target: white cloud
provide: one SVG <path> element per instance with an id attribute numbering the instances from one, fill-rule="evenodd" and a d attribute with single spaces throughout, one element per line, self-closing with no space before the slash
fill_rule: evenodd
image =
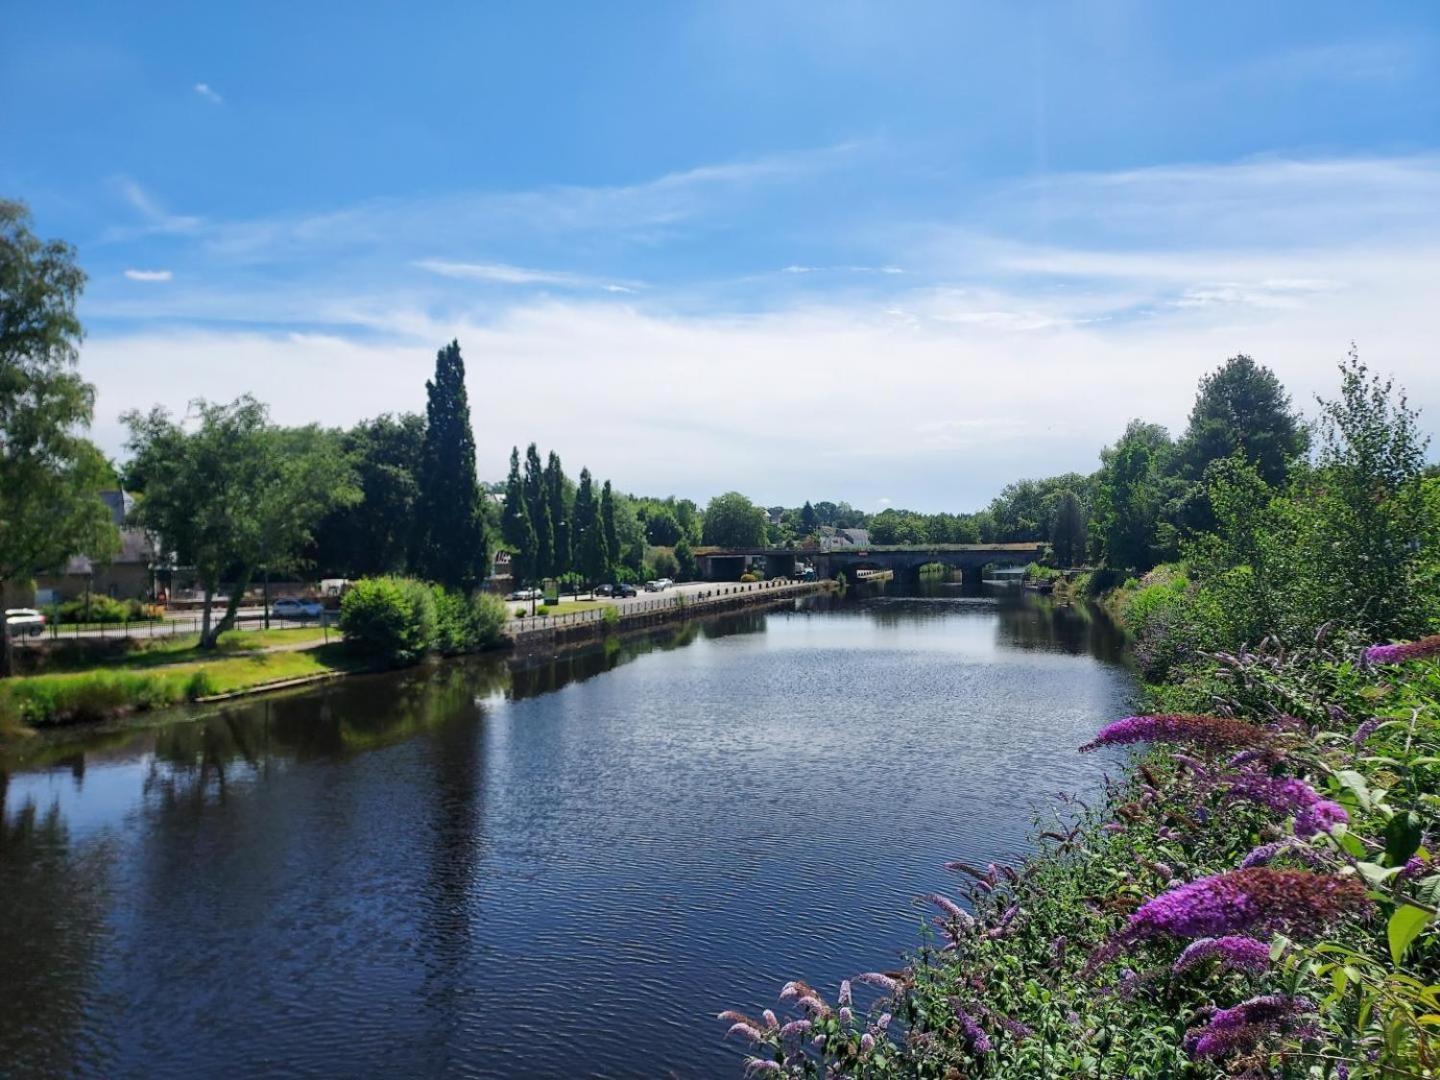
<path id="1" fill-rule="evenodd" d="M 712 286 L 650 286 L 634 299 L 617 292 L 628 287 L 565 270 L 427 258 L 420 284 L 253 275 L 230 288 L 145 290 L 145 297 L 92 290 L 86 309 L 111 323 L 86 341 L 84 370 L 100 386 L 97 433 L 109 451 L 121 448 L 115 418 L 123 409 L 255 391 L 283 421 L 343 424 L 386 410 L 420 409 L 437 345 L 457 336 L 466 352 L 482 476 L 499 478 L 511 446 L 534 440 L 630 490 L 704 497 L 739 486 L 767 505 L 821 497 L 931 509 L 975 509 L 1011 479 L 1096 467 L 1097 453 L 1134 416 L 1182 427 L 1199 377 L 1241 350 L 1274 368 L 1302 408 L 1335 385 L 1334 364 L 1353 338 L 1373 369 L 1395 373 L 1433 428 L 1440 406 L 1432 285 L 1440 266 L 1440 158 L 1362 162 L 1252 162 L 1066 177 L 996 191 L 973 220 L 874 225 L 866 235 L 885 237 L 850 263 L 819 258 L 791 270 L 878 268 L 879 273 L 806 277 L 801 291 L 772 269 Z M 290 245 L 327 247 L 347 235 L 358 253 L 386 253 L 401 221 L 440 226 L 444 205 L 485 220 L 500 207 L 529 207 L 528 229 L 582 236 L 612 210 L 644 230 L 678 209 L 703 217 L 711 175 L 637 187 L 531 196 L 474 196 L 274 223 L 275 235 L 258 239 L 274 266 Z M 482 302 L 454 282 L 557 287 L 548 301 L 531 292 L 487 292 Z M 152 223 L 174 219 L 135 185 L 131 202 Z M 162 327 L 122 333 L 112 327 L 123 318 Z M 201 256 L 224 265 L 207 228 Z M 656 192 L 689 191 L 678 203 Z M 741 279 L 753 293 L 725 292 Z M 246 330 L 215 330 L 228 319 Z"/>
<path id="2" fill-rule="evenodd" d="M 168 282 L 172 280 L 173 274 L 171 270 L 151 270 L 125 269 L 124 276 L 130 280 L 140 282 Z"/>
<path id="3" fill-rule="evenodd" d="M 194 85 L 194 89 L 195 93 L 213 104 L 222 104 L 224 99 L 212 88 L 206 82 L 199 82 Z"/>

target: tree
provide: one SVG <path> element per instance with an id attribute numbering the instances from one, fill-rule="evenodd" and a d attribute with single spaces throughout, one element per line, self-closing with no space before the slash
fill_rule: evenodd
<path id="1" fill-rule="evenodd" d="M 588 468 L 582 468 L 574 509 L 574 531 L 577 567 L 583 578 L 593 586 L 607 576 L 610 565 L 610 554 L 607 547 L 605 532 L 600 516 L 600 510 L 595 497 L 591 475 Z"/>
<path id="2" fill-rule="evenodd" d="M 512 449 L 502 517 L 502 539 L 512 553 L 512 566 L 517 582 L 528 582 L 536 578 L 537 568 L 535 557 L 537 546 L 535 531 L 530 520 L 519 463 L 518 447 Z"/>
<path id="3" fill-rule="evenodd" d="M 616 522 L 616 512 L 615 501 L 610 481 L 606 480 L 603 485 L 600 502 L 600 522 L 605 542 L 605 547 L 608 557 L 608 563 L 603 576 L 607 577 L 612 576 L 613 566 L 621 561 L 621 544 Z"/>
<path id="4" fill-rule="evenodd" d="M 1179 457 L 1188 480 L 1198 480 L 1210 462 L 1240 455 L 1266 483 L 1277 488 L 1285 482 L 1291 463 L 1304 453 L 1309 437 L 1280 381 L 1272 371 L 1241 353 L 1201 380 L 1186 432 L 1180 440 Z"/>
<path id="5" fill-rule="evenodd" d="M 1049 539 L 1055 564 L 1059 567 L 1073 567 L 1083 561 L 1087 544 L 1085 516 L 1080 499 L 1073 491 L 1066 489 L 1055 493 L 1049 498 L 1048 515 L 1050 522 L 1050 532 Z"/>
<path id="6" fill-rule="evenodd" d="M 1409 407 L 1405 393 L 1388 380 L 1371 374 L 1353 347 L 1341 366 L 1341 395 L 1333 400 L 1318 399 L 1322 410 L 1321 439 L 1314 480 L 1305 500 L 1308 521 L 1316 534 L 1317 577 L 1334 599 L 1326 618 L 1344 618 L 1377 638 L 1400 637 L 1422 632 L 1423 590 L 1416 587 L 1431 524 L 1425 498 L 1423 475 L 1428 440 L 1419 431 L 1417 413 Z"/>
<path id="7" fill-rule="evenodd" d="M 768 523 L 765 511 L 738 492 L 730 492 L 712 499 L 705 509 L 703 529 L 704 542 L 708 545 L 731 548 L 763 547 L 766 542 Z"/>
<path id="8" fill-rule="evenodd" d="M 550 451 L 543 478 L 546 502 L 549 510 L 554 537 L 552 573 L 558 577 L 570 572 L 573 560 L 573 552 L 569 519 L 571 515 L 567 507 L 566 482 L 560 458 L 556 452 Z"/>
<path id="9" fill-rule="evenodd" d="M 929 542 L 925 518 L 921 515 L 904 509 L 888 508 L 873 518 L 870 524 L 871 540 L 878 545 L 917 545 Z"/>
<path id="10" fill-rule="evenodd" d="M 360 502 L 333 510 L 317 527 L 314 544 L 307 556 L 322 572 L 350 579 L 403 573 L 408 569 L 410 541 L 414 532 L 425 421 L 420 415 L 408 413 L 395 416 L 387 414 L 357 424 L 339 438 L 339 448 L 352 462 L 362 495 Z"/>
<path id="11" fill-rule="evenodd" d="M 698 576 L 698 563 L 688 538 L 682 536 L 676 543 L 674 547 L 674 554 L 677 566 L 677 580 L 681 582 L 695 580 Z"/>
<path id="12" fill-rule="evenodd" d="M 807 537 L 815 531 L 819 524 L 817 513 L 811 503 L 807 500 L 802 507 L 801 516 L 802 534 Z"/>
<path id="13" fill-rule="evenodd" d="M 1162 481 L 1173 447 L 1164 427 L 1133 420 L 1116 446 L 1102 452 L 1102 468 L 1096 494 L 1096 519 L 1106 561 L 1111 568 L 1145 570 L 1155 565 L 1157 549 L 1163 545 L 1159 534 L 1160 514 L 1164 501 Z"/>
<path id="14" fill-rule="evenodd" d="M 280 429 L 270 426 L 266 407 L 248 394 L 229 404 L 191 403 L 196 422 L 190 431 L 159 406 L 147 414 L 131 411 L 121 418 L 130 430 L 128 445 L 136 467 L 146 478 L 145 494 L 136 512 L 139 523 L 154 536 L 157 547 L 173 554 L 181 566 L 193 567 L 204 596 L 200 648 L 214 649 L 220 636 L 233 625 L 236 611 L 258 568 L 293 568 L 311 540 L 315 524 L 336 505 L 356 502 L 361 496 L 348 461 L 320 428 Z M 229 584 L 225 613 L 217 623 L 212 618 L 214 599 L 225 582 Z"/>
<path id="15" fill-rule="evenodd" d="M 453 588 L 472 590 L 489 572 L 489 559 L 480 490 L 476 478 L 476 456 L 465 379 L 465 368 L 457 340 L 437 352 L 435 377 L 427 383 L 427 420 L 421 460 L 417 524 L 418 531 L 416 567 L 425 578 Z"/>
<path id="16" fill-rule="evenodd" d="M 544 483 L 543 470 L 536 445 L 532 442 L 527 449 L 524 476 L 523 490 L 526 510 L 535 536 L 533 563 L 536 580 L 555 575 L 554 542 L 554 530 Z"/>
<path id="17" fill-rule="evenodd" d="M 60 241 L 42 242 L 30 230 L 30 214 L 22 204 L 0 200 L 0 595 L 9 581 L 28 580 L 36 571 L 56 569 L 71 555 L 85 553 L 98 559 L 110 556 L 119 542 L 109 511 L 97 496 L 110 472 L 98 449 L 84 437 L 93 417 L 94 390 L 74 371 L 83 332 L 74 308 L 85 280 L 70 246 Z M 5 620 L 0 617 L 0 675 L 10 674 L 11 644 Z"/>

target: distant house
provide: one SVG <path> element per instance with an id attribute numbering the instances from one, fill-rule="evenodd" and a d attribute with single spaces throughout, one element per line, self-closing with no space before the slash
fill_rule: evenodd
<path id="1" fill-rule="evenodd" d="M 123 490 L 102 491 L 99 496 L 109 509 L 120 534 L 120 549 L 112 559 L 102 563 L 86 555 L 71 555 L 60 573 L 37 575 L 35 586 L 35 604 L 46 605 L 80 597 L 88 591 L 122 599 L 148 599 L 154 596 L 156 553 L 151 539 L 143 530 L 126 523 L 135 504 L 134 497 Z"/>
<path id="2" fill-rule="evenodd" d="M 822 526 L 817 530 L 820 550 L 831 550 L 845 548 L 865 548 L 870 546 L 870 537 L 867 529 L 840 529 L 830 526 Z"/>

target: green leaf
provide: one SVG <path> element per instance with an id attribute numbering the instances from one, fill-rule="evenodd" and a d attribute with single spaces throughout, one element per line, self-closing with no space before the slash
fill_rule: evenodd
<path id="1" fill-rule="evenodd" d="M 1398 908 L 1389 920 L 1387 931 L 1392 959 L 1398 967 L 1408 947 L 1422 931 L 1432 917 L 1430 913 L 1412 905 L 1407 904 Z"/>
<path id="2" fill-rule="evenodd" d="M 1378 888 L 1400 871 L 1401 867 L 1383 867 L 1373 862 L 1358 862 L 1356 868 L 1359 872 L 1371 886 Z"/>
<path id="3" fill-rule="evenodd" d="M 1422 839 L 1423 827 L 1421 819 L 1412 811 L 1395 814 L 1387 824 L 1384 832 L 1387 857 L 1393 866 L 1403 866 L 1406 862 L 1418 849 Z"/>
<path id="4" fill-rule="evenodd" d="M 1344 788 L 1352 792 L 1362 808 L 1368 811 L 1372 808 L 1371 794 L 1365 778 L 1359 773 L 1353 770 L 1343 770 L 1336 773 L 1335 777 Z"/>

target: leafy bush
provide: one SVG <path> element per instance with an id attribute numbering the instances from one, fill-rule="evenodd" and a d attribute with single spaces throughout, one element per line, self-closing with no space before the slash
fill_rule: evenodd
<path id="1" fill-rule="evenodd" d="M 203 694 L 190 691 L 196 679 L 181 672 L 148 671 L 144 672 L 102 671 L 81 674 L 40 676 L 9 681 L 0 687 L 0 713 L 7 713 L 32 726 L 78 722 L 98 722 L 129 711 L 140 711 L 172 705 Z"/>
<path id="2" fill-rule="evenodd" d="M 741 575 L 739 579 L 740 583 L 752 583 L 758 580 L 756 573 L 746 572 Z"/>
<path id="3" fill-rule="evenodd" d="M 680 573 L 680 568 L 678 560 L 671 550 L 664 548 L 655 548 L 647 561 L 646 572 L 651 579 L 666 578 L 678 580 Z"/>
<path id="4" fill-rule="evenodd" d="M 136 606 L 133 614 L 129 603 L 101 594 L 92 594 L 87 601 L 83 596 L 60 604 L 56 612 L 58 620 L 63 623 L 80 623 L 84 622 L 107 623 L 122 622 L 132 618 L 138 618 L 140 611 L 138 602 L 134 602 Z"/>
<path id="5" fill-rule="evenodd" d="M 413 579 L 397 577 L 380 577 L 359 580 L 342 598 L 340 625 L 348 646 L 378 667 L 401 666 L 419 661 L 435 644 L 438 636 L 438 620 L 434 595 L 430 587 Z"/>
<path id="6" fill-rule="evenodd" d="M 342 597 L 340 626 L 350 646 L 377 666 L 388 667 L 414 663 L 431 650 L 444 655 L 457 655 L 492 647 L 502 639 L 507 610 L 499 596 L 482 592 L 471 595 L 408 578 L 388 577 L 361 580 Z M 517 609 L 517 617 L 523 615 L 523 609 Z"/>

